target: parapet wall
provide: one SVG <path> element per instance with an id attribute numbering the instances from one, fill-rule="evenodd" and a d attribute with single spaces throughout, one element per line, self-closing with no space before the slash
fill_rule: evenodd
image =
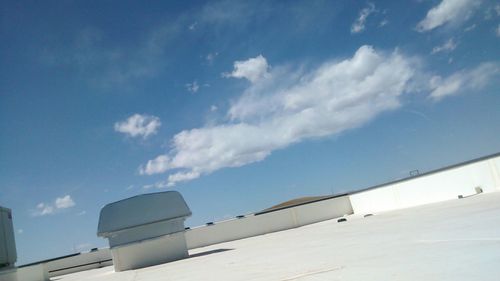
<path id="1" fill-rule="evenodd" d="M 232 219 L 190 229 L 186 231 L 187 248 L 191 249 L 288 229 L 352 214 L 364 215 L 411 207 L 454 199 L 458 199 L 459 195 L 466 197 L 476 194 L 479 189 L 484 192 L 500 191 L 500 154 L 490 156 L 447 167 L 424 174 L 350 193 L 346 195 L 336 197 L 266 213 L 251 214 L 239 219 Z"/>
<path id="2" fill-rule="evenodd" d="M 367 190 L 351 193 L 349 197 L 355 214 L 360 214 L 375 213 L 405 208 L 448 200 L 457 199 L 459 195 L 464 197 L 476 194 L 476 187 L 478 187 L 484 192 L 500 191 L 500 155 L 494 157 L 477 161 L 445 168 L 415 177 L 402 180 L 374 187 Z"/>
<path id="3" fill-rule="evenodd" d="M 101 267 L 108 266 L 113 264 L 110 251 L 108 248 L 104 248 L 100 249 L 96 249 L 92 251 L 88 252 L 74 254 L 67 256 L 44 261 L 39 262 L 43 264 L 46 270 L 49 278 L 50 277 L 58 276 L 76 272 L 99 268 Z"/>
<path id="4" fill-rule="evenodd" d="M 186 240 L 189 249 L 196 248 L 229 241 L 250 237 L 297 227 L 346 215 L 352 214 L 352 208 L 348 196 L 341 196 L 320 201 L 265 213 L 248 215 L 242 218 L 238 218 L 225 221 L 217 222 L 212 225 L 208 225 L 194 228 L 186 231 Z"/>

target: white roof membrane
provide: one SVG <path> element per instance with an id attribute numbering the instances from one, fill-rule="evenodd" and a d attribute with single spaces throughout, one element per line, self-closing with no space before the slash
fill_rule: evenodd
<path id="1" fill-rule="evenodd" d="M 190 250 L 190 258 L 146 268 L 115 273 L 112 266 L 57 277 L 59 281 L 99 281 L 207 280 L 359 280 L 496 280 L 500 274 L 500 208 L 500 192 L 492 192 L 454 200 L 376 214 L 365 218 L 361 216 L 347 216 L 347 221 L 338 223 L 336 219 L 288 230 Z"/>

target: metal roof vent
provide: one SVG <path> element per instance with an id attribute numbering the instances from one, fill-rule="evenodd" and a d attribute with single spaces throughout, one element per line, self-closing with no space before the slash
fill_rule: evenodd
<path id="1" fill-rule="evenodd" d="M 0 206 L 0 270 L 3 269 L 13 267 L 17 259 L 17 256 L 15 242 L 13 227 L 12 217 L 12 213 L 10 209 L 6 208 Z"/>
<path id="2" fill-rule="evenodd" d="M 120 271 L 139 268 L 158 264 L 184 258 L 188 256 L 187 248 L 184 233 L 185 229 L 184 222 L 187 217 L 191 216 L 191 212 L 180 193 L 172 191 L 144 194 L 108 204 L 101 209 L 97 235 L 108 239 L 113 259 L 115 271 Z"/>

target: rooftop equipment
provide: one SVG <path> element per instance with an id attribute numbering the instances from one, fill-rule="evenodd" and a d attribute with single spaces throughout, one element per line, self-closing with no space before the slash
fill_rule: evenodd
<path id="1" fill-rule="evenodd" d="M 172 191 L 144 194 L 108 204 L 101 209 L 97 235 L 108 239 L 113 259 L 115 271 L 121 271 L 149 266 L 185 258 L 188 254 L 184 232 L 185 232 L 184 222 L 187 217 L 191 216 L 191 212 L 180 193 Z"/>
<path id="2" fill-rule="evenodd" d="M 6 208 L 0 206 L 0 270 L 13 267 L 17 260 L 17 256 L 15 242 L 13 227 L 12 217 L 12 213 L 10 209 Z"/>

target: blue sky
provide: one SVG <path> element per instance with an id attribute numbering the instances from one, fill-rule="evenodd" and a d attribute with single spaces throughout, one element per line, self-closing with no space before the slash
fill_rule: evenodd
<path id="1" fill-rule="evenodd" d="M 95 236 L 100 207 L 108 203 L 141 193 L 175 189 L 182 193 L 194 214 L 186 223 L 191 226 L 259 210 L 296 197 L 344 192 L 408 176 L 409 171 L 418 169 L 422 172 L 500 151 L 500 4 L 494 1 L 464 0 L 416 1 L 220 1 L 187 3 L 164 1 L 145 3 L 138 1 L 3 1 L 0 11 L 0 204 L 13 209 L 19 264 L 107 245 L 106 241 Z"/>

